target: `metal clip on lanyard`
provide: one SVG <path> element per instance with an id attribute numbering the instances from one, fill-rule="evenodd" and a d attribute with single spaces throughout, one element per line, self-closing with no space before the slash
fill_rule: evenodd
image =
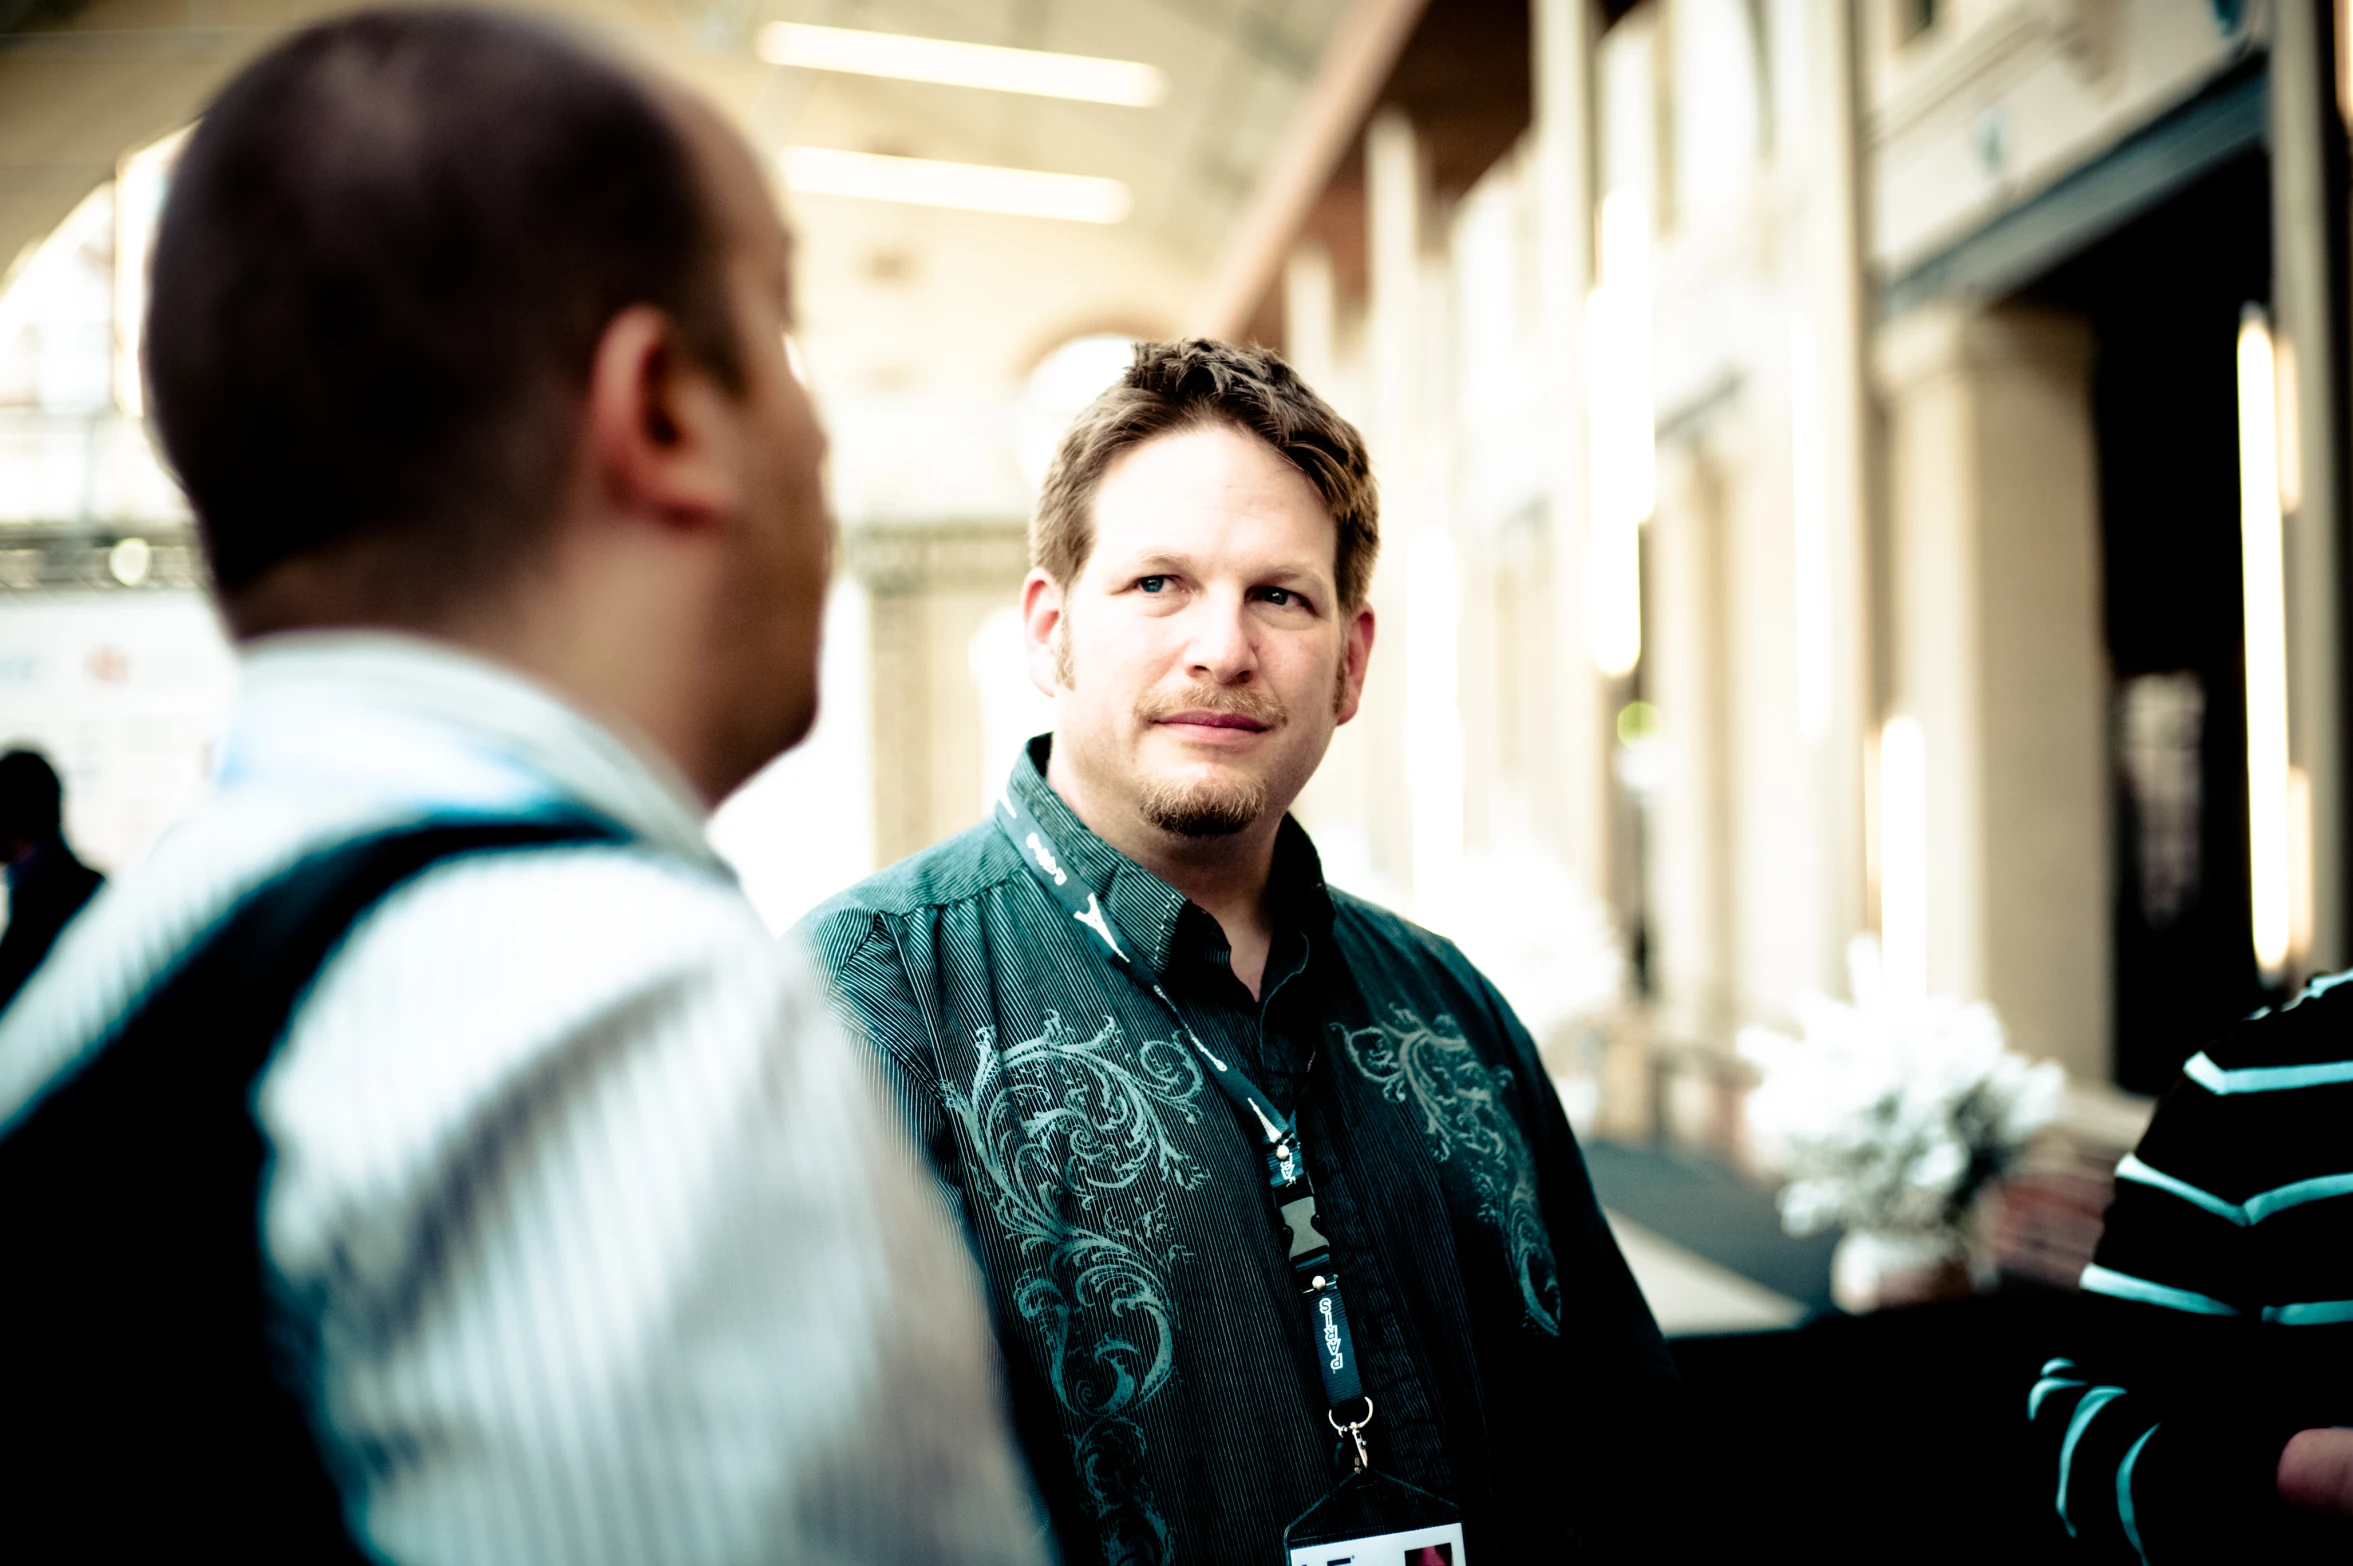
<path id="1" fill-rule="evenodd" d="M 1217 1056 L 1195 1034 L 1156 976 L 1123 948 L 1121 936 L 1093 892 L 1080 892 L 1051 837 L 1006 790 L 1000 791 L 998 824 L 1051 896 L 1095 936 L 1108 962 L 1162 1002 L 1186 1041 L 1247 1126 L 1254 1126 L 1261 1136 L 1274 1203 L 1290 1235 L 1289 1261 L 1304 1304 L 1309 1334 L 1326 1395 L 1328 1423 L 1353 1442 L 1356 1468 L 1369 1466 L 1362 1432 L 1373 1418 L 1372 1400 L 1363 1393 L 1352 1334 L 1329 1244 L 1317 1227 L 1316 1201 L 1301 1152 L 1296 1127 L 1249 1077 Z M 1343 1408 L 1362 1402 L 1361 1417 L 1343 1418 Z"/>

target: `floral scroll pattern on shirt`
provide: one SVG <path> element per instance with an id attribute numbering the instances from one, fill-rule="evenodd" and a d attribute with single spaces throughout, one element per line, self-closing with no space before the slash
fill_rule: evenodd
<path id="1" fill-rule="evenodd" d="M 1442 1164 L 1458 1161 L 1476 1199 L 1478 1218 L 1497 1227 L 1521 1292 L 1529 1322 L 1548 1334 L 1558 1335 L 1561 1313 L 1561 1284 L 1535 1181 L 1533 1160 L 1520 1127 L 1503 1102 L 1513 1083 L 1510 1071 L 1485 1065 L 1452 1016 L 1442 1013 L 1429 1025 L 1403 1005 L 1392 1005 L 1388 1020 L 1353 1029 L 1330 1025 L 1348 1060 L 1391 1101 L 1414 1110 L 1435 1159 Z"/>
<path id="2" fill-rule="evenodd" d="M 1171 1192 L 1199 1188 L 1207 1172 L 1178 1146 L 1171 1126 L 1198 1124 L 1205 1078 L 1190 1051 L 1174 1039 L 1131 1042 L 1114 1019 L 1084 1038 L 1057 1013 L 1047 1013 L 1043 1034 L 999 1050 L 994 1028 L 975 1031 L 978 1061 L 969 1093 L 949 1087 L 943 1099 L 990 1184 L 984 1203 L 1018 1246 L 1028 1267 L 1013 1291 L 1020 1314 L 1044 1337 L 1046 1372 L 1058 1400 L 1081 1424 L 1072 1440 L 1074 1468 L 1098 1522 L 1104 1558 L 1115 1565 L 1154 1566 L 1171 1558 L 1169 1530 L 1143 1474 L 1148 1438 L 1135 1416 L 1170 1380 L 1177 1322 L 1168 1272 L 1193 1254 L 1172 1240 Z"/>

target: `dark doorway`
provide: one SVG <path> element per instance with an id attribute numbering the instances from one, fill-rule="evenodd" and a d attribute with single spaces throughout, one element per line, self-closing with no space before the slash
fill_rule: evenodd
<path id="1" fill-rule="evenodd" d="M 2252 952 L 2249 917 L 2235 348 L 2242 306 L 2269 300 L 2271 267 L 2267 158 L 2258 150 L 2233 160 L 2055 270 L 2029 294 L 2089 318 L 2096 336 L 2095 399 L 2104 564 L 2105 633 L 2112 666 L 2109 748 L 2115 842 L 2113 974 L 2116 1082 L 2130 1091 L 2162 1092 L 2187 1057 L 2266 999 Z"/>

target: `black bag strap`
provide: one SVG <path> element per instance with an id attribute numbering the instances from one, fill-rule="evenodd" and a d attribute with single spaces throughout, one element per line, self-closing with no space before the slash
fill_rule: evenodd
<path id="1" fill-rule="evenodd" d="M 522 818 L 449 818 L 401 826 L 316 851 L 246 895 L 175 961 L 82 1064 L 30 1107 L 0 1141 L 0 1415 L 11 1428 L 0 1480 L 13 1537 L 56 1540 L 59 1558 L 163 1561 L 224 1550 L 242 1560 L 360 1561 L 311 1422 L 314 1344 L 288 1340 L 278 1322 L 308 1318 L 273 1308 L 275 1284 L 261 1245 L 259 1202 L 269 1151 L 254 1114 L 255 1089 L 317 973 L 357 921 L 406 880 L 464 854 L 623 842 L 629 834 L 603 818 L 570 813 Z"/>

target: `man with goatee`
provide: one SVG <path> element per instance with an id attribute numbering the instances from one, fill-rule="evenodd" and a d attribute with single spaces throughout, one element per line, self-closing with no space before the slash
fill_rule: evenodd
<path id="1" fill-rule="evenodd" d="M 1310 838 L 1286 813 L 1360 703 L 1376 628 L 1367 593 L 1377 546 L 1377 499 L 1364 440 L 1273 354 L 1195 340 L 1149 345 L 1067 433 L 1038 504 L 1022 607 L 1035 682 L 1056 702 L 1055 732 L 1030 742 L 985 823 L 881 873 L 812 915 L 805 927 L 961 1212 L 986 1276 L 1024 1440 L 1069 1562 L 1608 1559 L 1655 1544 L 1675 1375 L 1657 1330 L 1600 1214 L 1577 1146 L 1529 1036 L 1496 991 L 1449 942 L 1324 883 Z"/>

